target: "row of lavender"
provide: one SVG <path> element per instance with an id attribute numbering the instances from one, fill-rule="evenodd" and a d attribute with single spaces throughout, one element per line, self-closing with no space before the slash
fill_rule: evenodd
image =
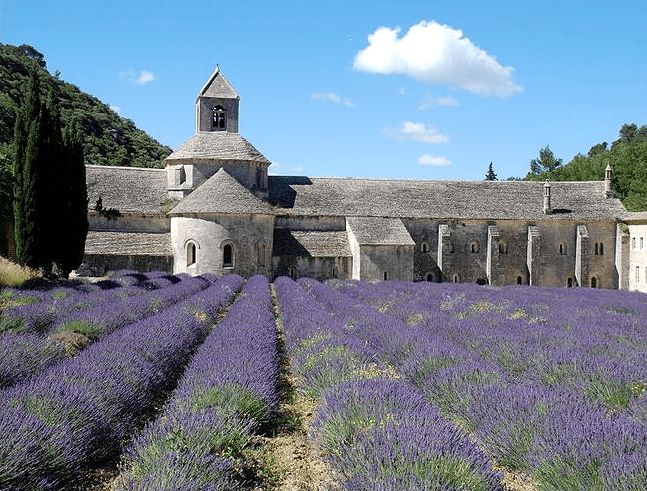
<path id="1" fill-rule="evenodd" d="M 643 396 L 647 383 L 647 306 L 644 295 L 627 292 L 607 292 L 585 289 L 574 290 L 509 287 L 501 289 L 479 287 L 475 285 L 435 285 L 389 282 L 381 284 L 354 282 L 330 282 L 328 286 L 303 281 L 340 319 L 350 325 L 371 345 L 380 346 L 380 351 L 409 380 L 423 391 L 450 417 L 464 425 L 497 461 L 509 468 L 530 470 L 542 489 L 595 489 L 618 490 L 647 488 L 647 397 Z"/>
<path id="2" fill-rule="evenodd" d="M 213 283 L 214 278 L 206 276 L 192 278 L 188 276 L 134 275 L 121 275 L 110 283 L 124 286 L 95 291 L 69 294 L 62 298 L 56 295 L 45 298 L 36 303 L 15 306 L 4 311 L 0 317 L 0 351 L 4 354 L 0 366 L 0 387 L 10 386 L 49 367 L 66 359 L 68 355 L 64 346 L 57 341 L 56 333 L 67 332 L 79 333 L 91 340 L 96 340 L 113 331 L 166 308 Z"/>
<path id="3" fill-rule="evenodd" d="M 229 303 L 244 281 L 241 277 L 231 275 L 165 310 L 112 332 L 87 348 L 75 357 L 54 365 L 38 375 L 0 392 L 0 432 L 3 436 L 0 446 L 0 488 L 9 490 L 60 489 L 79 478 L 85 469 L 106 458 L 114 458 L 124 440 L 130 436 L 143 414 L 164 387 L 174 380 L 215 321 L 221 307 Z"/>
<path id="4" fill-rule="evenodd" d="M 210 491 L 240 489 L 242 484 L 235 471 L 252 432 L 262 424 L 271 419 L 278 406 L 279 358 L 276 331 L 268 280 L 260 275 L 247 280 L 243 295 L 237 299 L 226 316 L 211 333 L 199 349 L 184 373 L 173 395 L 159 418 L 149 425 L 126 452 L 127 470 L 118 488 L 131 491 L 156 490 Z"/>
<path id="5" fill-rule="evenodd" d="M 464 435 L 459 428 L 442 417 L 439 411 L 428 404 L 424 394 L 402 378 L 386 360 L 381 347 L 368 341 L 366 326 L 344 322 L 339 315 L 332 315 L 327 302 L 316 300 L 312 286 L 324 286 L 316 282 L 302 282 L 298 285 L 288 278 L 279 278 L 275 282 L 292 370 L 301 380 L 302 388 L 310 395 L 320 399 L 314 435 L 323 454 L 328 456 L 346 490 L 416 490 L 423 489 L 485 491 L 501 490 L 501 476 L 493 472 L 485 454 Z M 385 326 L 373 325 L 376 332 Z"/>

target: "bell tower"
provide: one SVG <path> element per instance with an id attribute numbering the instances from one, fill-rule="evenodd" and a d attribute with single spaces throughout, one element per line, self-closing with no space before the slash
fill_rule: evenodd
<path id="1" fill-rule="evenodd" d="M 239 96 L 217 66 L 216 69 L 197 96 L 196 105 L 196 133 L 221 131 L 232 133 L 238 133 L 239 106 Z"/>

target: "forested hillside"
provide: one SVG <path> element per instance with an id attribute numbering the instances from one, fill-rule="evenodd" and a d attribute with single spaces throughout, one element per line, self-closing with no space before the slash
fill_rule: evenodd
<path id="1" fill-rule="evenodd" d="M 613 170 L 613 189 L 615 194 L 629 211 L 638 211 L 647 210 L 647 124 L 639 127 L 635 124 L 625 124 L 620 128 L 618 138 L 610 145 L 606 142 L 602 142 L 593 146 L 586 155 L 580 153 L 564 166 L 559 163 L 559 159 L 555 159 L 548 146 L 540 151 L 539 158 L 531 160 L 531 171 L 525 178 L 529 180 L 591 181 L 604 179 L 604 172 L 606 165 L 610 164 Z"/>
<path id="2" fill-rule="evenodd" d="M 0 44 L 0 160 L 9 156 L 9 145 L 13 137 L 16 108 L 22 101 L 27 85 L 29 67 L 35 65 L 40 67 L 42 97 L 45 98 L 48 91 L 52 89 L 59 102 L 63 126 L 76 119 L 83 129 L 85 164 L 143 167 L 161 167 L 161 162 L 172 150 L 168 147 L 161 144 L 142 131 L 136 128 L 131 120 L 121 117 L 97 98 L 83 92 L 77 87 L 60 79 L 58 72 L 52 75 L 48 72 L 44 55 L 29 45 L 16 46 Z"/>

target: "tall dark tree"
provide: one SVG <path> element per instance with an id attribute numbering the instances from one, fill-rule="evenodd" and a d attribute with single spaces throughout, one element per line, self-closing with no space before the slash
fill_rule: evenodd
<path id="1" fill-rule="evenodd" d="M 87 212 L 88 204 L 83 148 L 83 138 L 78 125 L 74 124 L 65 128 L 63 132 L 63 146 L 64 154 L 61 163 L 59 177 L 57 185 L 62 192 L 60 204 L 61 208 L 61 229 L 58 236 L 55 261 L 59 270 L 64 277 L 68 276 L 70 272 L 81 264 L 84 252 L 88 226 Z"/>
<path id="2" fill-rule="evenodd" d="M 48 208 L 47 203 L 39 203 L 38 182 L 43 176 L 44 156 L 41 151 L 43 108 L 40 97 L 40 84 L 37 70 L 33 69 L 30 73 L 29 84 L 23 105 L 17 112 L 14 133 L 14 212 L 16 253 L 17 261 L 34 268 L 47 267 L 48 260 L 42 256 L 41 240 L 44 225 L 40 219 L 42 212 L 38 205 Z"/>
<path id="3" fill-rule="evenodd" d="M 87 232 L 87 193 L 85 187 L 85 168 L 83 164 L 83 152 L 78 131 L 70 130 L 64 140 L 58 106 L 52 92 L 48 94 L 46 102 L 41 102 L 37 68 L 31 72 L 29 88 L 24 103 L 17 116 L 14 137 L 15 154 L 14 169 L 14 212 L 16 247 L 16 255 L 19 262 L 50 274 L 55 263 L 58 272 L 66 277 L 80 262 Z"/>
<path id="4" fill-rule="evenodd" d="M 549 146 L 548 145 L 540 150 L 538 158 L 532 159 L 530 162 L 530 172 L 528 177 L 537 176 L 545 172 L 553 171 L 562 165 L 563 162 L 561 158 L 556 158 Z"/>
<path id="5" fill-rule="evenodd" d="M 485 180 L 494 181 L 498 180 L 497 176 L 498 175 L 494 173 L 493 168 L 493 164 L 491 161 L 488 168 L 488 170 L 485 176 Z"/>

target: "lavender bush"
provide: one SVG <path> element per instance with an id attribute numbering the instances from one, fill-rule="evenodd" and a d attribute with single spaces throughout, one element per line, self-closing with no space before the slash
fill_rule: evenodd
<path id="1" fill-rule="evenodd" d="M 77 477 L 82 469 L 96 462 L 115 455 L 121 443 L 131 433 L 143 411 L 147 409 L 156 395 L 179 371 L 214 321 L 221 307 L 230 301 L 243 282 L 241 277 L 229 276 L 214 285 L 167 310 L 112 333 L 83 351 L 76 357 L 54 366 L 35 378 L 0 392 L 0 434 L 8 436 L 0 442 L 0 488 L 10 490 L 60 489 Z"/>
<path id="2" fill-rule="evenodd" d="M 242 296 L 237 299 L 226 316 L 214 329 L 199 349 L 184 373 L 172 398 L 159 418 L 148 426 L 126 453 L 129 470 L 123 484 L 124 489 L 133 490 L 155 489 L 160 490 L 181 489 L 185 490 L 236 489 L 233 469 L 254 428 L 268 420 L 278 406 L 279 354 L 268 280 L 261 276 L 255 276 L 247 282 Z"/>
<path id="3" fill-rule="evenodd" d="M 454 425 L 446 420 L 428 404 L 423 394 L 408 384 L 390 364 L 401 361 L 415 348 L 415 338 L 403 330 L 398 330 L 378 316 L 376 311 L 313 280 L 305 279 L 299 281 L 299 285 L 285 278 L 278 278 L 276 284 L 286 336 L 286 343 L 294 371 L 303 377 L 304 385 L 314 384 L 320 388 L 313 395 L 323 394 L 323 402 L 317 412 L 315 436 L 320 442 L 320 448 L 341 474 L 344 488 L 355 490 L 447 489 L 500 490 L 500 476 L 492 471 L 485 454 Z M 329 373 L 326 385 L 308 375 L 309 368 L 323 363 Z M 388 318 L 389 322 L 402 322 L 395 318 Z M 347 352 L 355 354 L 355 358 L 346 356 Z"/>

